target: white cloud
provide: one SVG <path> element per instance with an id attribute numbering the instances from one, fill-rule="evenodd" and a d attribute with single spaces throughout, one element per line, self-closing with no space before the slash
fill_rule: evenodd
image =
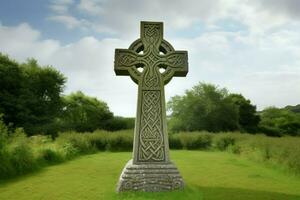
<path id="1" fill-rule="evenodd" d="M 300 11 L 300 1 L 298 0 L 262 0 L 258 1 L 258 0 L 254 2 L 262 9 L 266 10 L 269 12 L 273 15 L 275 14 L 280 15 L 284 15 L 288 17 L 294 18 L 295 17 L 299 18 L 300 16 L 299 9 Z"/>
<path id="2" fill-rule="evenodd" d="M 300 94 L 300 70 L 298 71 L 289 72 L 287 71 L 277 71 L 273 72 L 269 71 L 265 72 L 260 72 L 249 74 L 245 74 L 244 76 L 240 77 L 234 81 L 236 85 L 232 86 L 235 90 L 240 92 L 245 95 L 257 104 L 259 109 L 271 106 L 283 107 L 287 105 L 294 105 L 299 104 Z"/>
<path id="3" fill-rule="evenodd" d="M 75 2 L 72 0 L 52 0 L 52 1 L 49 7 L 50 7 L 50 9 L 56 13 L 64 14 L 68 12 L 69 10 L 69 6 L 73 4 Z"/>
<path id="4" fill-rule="evenodd" d="M 63 24 L 68 28 L 71 29 L 77 27 L 82 27 L 82 25 L 84 22 L 83 20 L 79 20 L 72 16 L 68 15 L 58 15 L 54 16 L 48 17 L 49 20 L 51 20 L 62 23 Z"/>
<path id="5" fill-rule="evenodd" d="M 71 9 L 73 5 L 75 2 L 72 0 L 52 0 L 51 5 L 50 3 L 49 7 L 52 12 L 51 15 L 47 17 L 47 20 L 49 20 L 57 22 L 62 24 L 68 28 L 69 29 L 79 28 L 80 29 L 85 29 L 90 26 L 90 22 L 87 21 L 87 20 L 79 18 L 74 15 L 71 14 Z"/>
<path id="6" fill-rule="evenodd" d="M 69 12 L 68 11 L 68 6 L 64 5 L 60 5 L 55 4 L 51 5 L 50 6 L 51 10 L 52 10 L 57 13 L 61 13 L 61 14 Z"/>
<path id="7" fill-rule="evenodd" d="M 39 60 L 44 60 L 48 58 L 52 53 L 58 49 L 60 45 L 58 41 L 50 40 L 40 40 L 41 35 L 39 31 L 32 29 L 28 24 L 24 23 L 14 27 L 7 27 L 0 24 L 0 51 L 8 54 L 14 57 L 19 60 L 24 60 L 29 57 L 35 57 L 41 59 Z"/>
<path id="8" fill-rule="evenodd" d="M 57 8 L 50 18 L 64 24 L 70 28 L 83 28 L 99 32 L 118 33 L 114 39 L 110 37 L 99 39 L 88 35 L 73 43 L 62 45 L 59 41 L 42 39 L 40 32 L 32 28 L 27 24 L 21 24 L 15 27 L 0 26 L 0 51 L 6 52 L 14 58 L 22 60 L 28 57 L 36 57 L 43 65 L 50 64 L 56 67 L 68 77 L 67 92 L 81 90 L 89 95 L 95 96 L 106 101 L 114 113 L 120 115 L 135 116 L 137 88 L 129 77 L 117 77 L 113 71 L 114 48 L 127 48 L 133 40 L 139 37 L 139 20 L 153 20 L 164 21 L 165 29 L 165 38 L 177 49 L 189 50 L 189 75 L 185 78 L 174 78 L 166 87 L 166 97 L 183 94 L 184 90 L 190 88 L 200 81 L 214 83 L 227 88 L 233 92 L 240 92 L 261 108 L 272 105 L 279 106 L 299 103 L 300 79 L 300 41 L 299 37 L 300 23 L 295 19 L 291 19 L 288 11 L 276 12 L 265 2 L 263 7 L 256 1 L 239 1 L 235 0 L 201 1 L 192 0 L 187 3 L 179 0 L 172 1 L 142 1 L 94 0 L 89 2 L 83 1 L 77 4 L 71 1 L 66 4 L 54 4 L 66 6 L 62 9 Z M 221 25 L 228 20 L 237 21 L 237 30 L 231 32 Z M 184 35 L 200 26 L 199 21 L 203 30 L 195 33 L 191 36 Z M 73 14 L 75 12 L 81 12 L 81 18 Z M 179 30 L 182 34 L 172 34 Z"/>
<path id="9" fill-rule="evenodd" d="M 244 34 L 239 32 L 215 32 L 205 33 L 193 39 L 172 39 L 175 48 L 186 49 L 189 51 L 189 59 L 190 71 L 184 83 L 176 80 L 171 82 L 176 91 L 170 86 L 175 93 L 182 94 L 182 87 L 190 88 L 199 81 L 210 82 L 227 88 L 232 92 L 242 93 L 261 109 L 270 105 L 281 106 L 298 104 L 300 97 L 300 58 L 300 41 L 298 32 L 290 30 L 280 30 L 271 34 L 267 35 Z"/>
<path id="10" fill-rule="evenodd" d="M 80 11 L 88 13 L 90 15 L 98 15 L 103 14 L 104 11 L 102 6 L 101 5 L 101 4 L 106 1 L 100 0 L 80 0 L 80 2 L 77 7 Z"/>
<path id="11" fill-rule="evenodd" d="M 43 65 L 52 65 L 66 75 L 68 79 L 67 84 L 66 93 L 74 91 L 81 90 L 89 95 L 97 97 L 107 102 L 113 112 L 119 115 L 130 116 L 134 116 L 136 105 L 136 95 L 137 89 L 134 83 L 127 77 L 117 77 L 114 73 L 113 69 L 114 49 L 118 47 L 127 47 L 129 42 L 123 41 L 116 39 L 110 39 L 98 40 L 93 37 L 86 37 L 76 42 L 65 45 L 61 45 L 58 41 L 52 40 L 42 40 L 39 31 L 33 29 L 27 24 L 20 24 L 19 26 L 13 27 L 0 26 L 0 52 L 8 54 L 13 58 L 19 61 L 24 61 L 29 57 L 34 57 Z"/>
<path id="12" fill-rule="evenodd" d="M 218 13 L 220 8 L 219 4 L 220 0 L 215 1 L 203 0 L 200 2 L 196 0 L 191 0 L 188 4 L 184 1 L 180 0 L 164 1 L 155 0 L 151 1 L 129 0 L 81 0 L 76 6 L 71 5 L 65 10 L 70 10 L 71 6 L 77 9 L 73 9 L 72 16 L 69 11 L 69 16 L 89 22 L 88 29 L 99 32 L 108 32 L 110 33 L 121 32 L 125 39 L 129 36 L 136 35 L 135 27 L 141 20 L 164 21 L 172 29 L 183 29 L 188 27 L 195 23 L 199 22 L 199 20 L 205 20 Z M 58 15 L 60 8 L 54 10 L 53 16 Z"/>
<path id="13" fill-rule="evenodd" d="M 146 0 L 82 0 L 73 4 L 63 4 L 69 6 L 68 9 L 72 9 L 72 15 L 68 13 L 79 21 L 86 21 L 86 28 L 92 31 L 111 33 L 123 33 L 119 36 L 125 38 L 129 36 L 137 35 L 136 26 L 141 20 L 159 21 L 164 21 L 167 26 L 169 31 L 183 30 L 194 26 L 200 23 L 207 27 L 213 27 L 218 20 L 231 19 L 236 20 L 248 28 L 251 34 L 263 34 L 268 30 L 288 24 L 292 24 L 298 20 L 294 17 L 298 12 L 300 3 L 296 0 L 290 0 L 286 1 L 282 0 L 265 0 L 261 1 L 257 0 L 250 1 L 242 0 L 218 0 L 214 1 L 208 0 L 191 0 L 187 2 L 183 0 L 164 0 L 166 1 L 154 0 L 150 1 Z M 54 16 L 58 15 L 58 12 L 54 12 Z M 53 5 L 62 5 L 57 3 Z"/>

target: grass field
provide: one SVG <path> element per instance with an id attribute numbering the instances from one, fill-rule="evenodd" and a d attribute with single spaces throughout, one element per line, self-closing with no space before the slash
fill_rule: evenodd
<path id="1" fill-rule="evenodd" d="M 65 200 L 88 199 L 92 200 L 111 199 L 201 199 L 208 200 L 212 199 L 233 200 L 300 200 L 300 178 L 286 174 L 279 169 L 277 169 L 253 162 L 233 154 L 222 152 L 188 151 L 181 150 L 179 151 L 171 151 L 171 157 L 178 167 L 187 185 L 183 191 L 156 193 L 125 193 L 119 194 L 115 193 L 116 184 L 122 169 L 131 156 L 131 153 L 125 152 L 118 153 L 104 152 L 83 156 L 65 163 L 44 168 L 37 172 L 24 176 L 6 181 L 0 182 L 0 200 Z"/>

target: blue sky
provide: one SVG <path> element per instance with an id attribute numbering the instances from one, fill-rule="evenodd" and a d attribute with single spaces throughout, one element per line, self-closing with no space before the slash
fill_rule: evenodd
<path id="1" fill-rule="evenodd" d="M 1 0 L 0 5 L 0 52 L 4 53 L 21 62 L 30 57 L 34 57 L 43 65 L 51 65 L 64 73 L 68 78 L 65 93 L 80 90 L 88 95 L 97 97 L 107 102 L 110 108 L 116 115 L 129 116 L 135 116 L 136 107 L 137 87 L 128 77 L 116 77 L 113 71 L 114 48 L 127 48 L 133 41 L 139 37 L 139 25 L 142 20 L 164 22 L 164 36 L 177 50 L 187 50 L 189 54 L 189 75 L 185 78 L 174 78 L 166 87 L 166 98 L 176 95 L 180 95 L 200 81 L 216 84 L 221 87 L 225 87 L 231 92 L 241 93 L 261 109 L 270 106 L 280 106 L 300 104 L 300 21 L 300 1 L 294 0 L 200 0 L 167 0 L 163 1 L 157 0 L 28 0 Z"/>

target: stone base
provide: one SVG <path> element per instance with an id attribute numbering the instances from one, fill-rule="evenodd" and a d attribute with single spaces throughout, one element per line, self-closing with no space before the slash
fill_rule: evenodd
<path id="1" fill-rule="evenodd" d="M 122 171 L 117 188 L 117 192 L 130 191 L 139 191 L 154 192 L 175 190 L 179 189 L 183 189 L 184 183 L 182 178 L 177 168 L 173 163 L 141 164 L 133 164 L 130 159 Z"/>

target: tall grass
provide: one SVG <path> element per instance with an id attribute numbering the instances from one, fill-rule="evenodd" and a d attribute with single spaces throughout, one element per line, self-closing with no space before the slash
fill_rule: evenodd
<path id="1" fill-rule="evenodd" d="M 94 153 L 98 151 L 132 151 L 133 130 L 125 131 L 109 132 L 100 130 L 90 133 L 84 133 L 70 132 L 60 133 L 58 137 L 54 140 L 51 137 L 42 135 L 27 137 L 22 129 L 17 129 L 13 132 L 9 133 L 7 127 L 0 122 L 0 179 L 8 178 L 34 171 L 44 166 L 60 163 L 74 158 L 80 155 Z"/>
<path id="2" fill-rule="evenodd" d="M 254 136 L 250 135 L 246 135 L 244 138 L 240 138 L 233 147 L 233 149 L 239 149 L 232 152 L 237 153 L 257 161 L 261 161 L 279 165 L 292 172 L 300 175 L 300 138 L 288 136 L 280 138 L 267 137 L 263 135 L 258 135 Z"/>
<path id="3" fill-rule="evenodd" d="M 170 148 L 179 149 L 195 150 L 199 150 L 210 149 L 212 145 L 212 140 L 213 136 L 211 133 L 205 132 L 183 132 L 181 133 L 175 134 L 170 136 L 169 138 L 169 142 Z"/>
<path id="4" fill-rule="evenodd" d="M 0 148 L 0 178 L 5 178 L 9 177 L 23 174 L 27 172 L 36 170 L 38 167 L 34 154 L 32 146 L 28 143 L 29 137 L 28 139 L 22 129 L 17 129 L 11 133 L 11 137 L 6 139 L 6 141 L 2 140 L 2 144 Z M 3 136 L 9 134 L 2 131 L 1 135 Z"/>
<path id="5" fill-rule="evenodd" d="M 7 128 L 0 122 L 0 179 L 12 177 L 27 173 L 38 169 L 44 166 L 60 163 L 74 158 L 80 155 L 94 153 L 98 151 L 132 151 L 133 143 L 133 130 L 128 130 L 113 132 L 98 130 L 91 133 L 86 133 L 68 132 L 60 133 L 55 140 L 46 136 L 38 136 L 26 137 L 22 129 L 16 129 L 13 133 L 9 133 L 9 138 Z M 285 168 L 293 173 L 300 174 L 300 138 L 294 137 L 273 138 L 262 135 L 255 135 L 236 133 L 223 133 L 193 132 L 183 132 L 169 135 L 169 144 L 171 149 L 206 150 L 228 151 L 260 162 L 274 163 Z"/>

